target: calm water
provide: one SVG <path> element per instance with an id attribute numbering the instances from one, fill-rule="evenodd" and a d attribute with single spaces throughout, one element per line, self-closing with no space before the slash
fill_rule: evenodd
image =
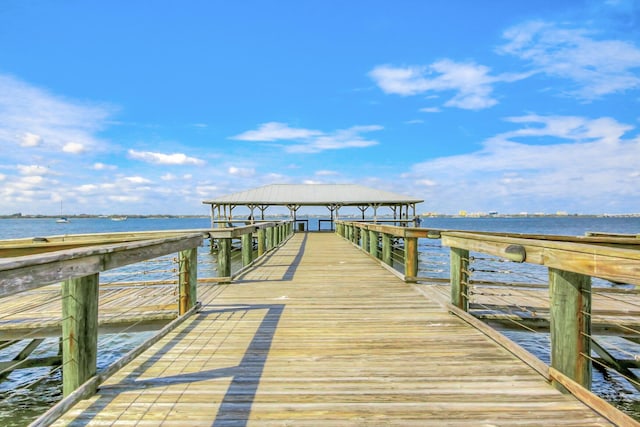
<path id="1" fill-rule="evenodd" d="M 588 231 L 640 234 L 640 218 L 545 217 L 541 218 L 427 218 L 422 221 L 422 227 L 445 229 L 510 232 L 537 234 L 582 235 Z M 0 219 L 0 239 L 5 239 L 67 234 L 97 233 L 124 231 L 165 230 L 208 228 L 210 223 L 208 218 L 130 219 L 118 222 L 103 218 L 72 219 L 68 224 L 57 224 L 54 219 Z M 6 381 L 0 383 L 0 426 L 24 426 L 61 398 L 60 373 L 49 368 L 39 368 L 31 371 L 14 371 Z M 594 392 L 615 403 L 637 418 L 640 413 L 640 394 L 622 379 L 594 370 Z M 99 369 L 107 366 L 149 336 L 152 332 L 101 335 L 99 347 Z M 420 239 L 420 275 L 448 277 L 448 249 L 441 247 L 438 240 Z M 548 335 L 521 332 L 504 332 L 547 363 L 549 363 Z M 495 268 L 486 274 L 493 275 L 507 274 L 520 277 L 526 282 L 545 282 L 547 270 L 529 266 L 525 272 L 510 262 L 508 267 Z M 48 339 L 33 356 L 42 357 L 56 355 L 58 343 L 56 339 Z M 20 347 L 15 347 L 0 352 L 0 361 L 14 357 Z M 640 350 L 625 341 L 614 344 L 640 355 Z M 317 230 L 317 219 L 311 218 L 309 224 L 311 230 Z M 211 263 L 204 250 L 200 260 L 203 264 Z M 610 286 L 605 281 L 594 283 L 595 286 Z M 212 269 L 203 276 L 216 272 Z M 478 260 L 482 269 L 482 260 Z"/>

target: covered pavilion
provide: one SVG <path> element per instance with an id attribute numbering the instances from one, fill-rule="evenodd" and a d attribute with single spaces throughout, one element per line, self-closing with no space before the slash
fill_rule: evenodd
<path id="1" fill-rule="evenodd" d="M 367 210 L 371 209 L 373 218 L 377 221 L 378 209 L 382 207 L 388 207 L 392 211 L 394 220 L 413 220 L 416 216 L 416 205 L 424 201 L 413 197 L 353 184 L 273 184 L 219 197 L 215 199 L 203 201 L 203 204 L 209 204 L 211 208 L 211 216 L 212 224 L 231 221 L 233 216 L 233 209 L 239 206 L 243 206 L 249 209 L 251 218 L 256 218 L 255 213 L 256 208 L 260 211 L 260 219 L 265 220 L 265 211 L 272 206 L 283 206 L 288 208 L 292 219 L 296 220 L 297 211 L 304 206 L 324 206 L 329 210 L 331 221 L 339 218 L 339 210 L 343 207 L 357 207 L 362 213 L 363 220 Z"/>

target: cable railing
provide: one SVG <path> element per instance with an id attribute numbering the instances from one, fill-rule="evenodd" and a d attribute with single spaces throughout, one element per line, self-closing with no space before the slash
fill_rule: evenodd
<path id="1" fill-rule="evenodd" d="M 293 231 L 291 222 L 284 221 L 260 223 L 231 228 L 176 231 L 55 236 L 0 241 L 0 350 L 4 360 L 0 360 L 0 383 L 15 370 L 47 367 L 43 375 L 21 376 L 28 381 L 15 382 L 12 389 L 0 391 L 6 398 L 34 387 L 45 378 L 62 377 L 63 405 L 57 409 L 60 413 L 74 401 L 94 393 L 97 387 L 127 360 L 132 359 L 198 309 L 198 284 L 230 282 L 262 256 L 283 243 Z M 123 335 L 151 328 L 157 331 L 152 337 L 98 372 L 99 349 L 108 349 Z M 34 357 L 39 353 L 53 353 L 45 357 Z M 206 238 L 211 242 L 208 246 L 202 245 Z M 158 322 L 166 326 L 158 331 Z"/>
<path id="2" fill-rule="evenodd" d="M 338 221 L 335 232 L 371 255 L 407 282 L 433 284 L 428 293 L 439 298 L 461 317 L 470 314 L 502 329 L 520 330 L 544 336 L 542 340 L 548 342 L 551 366 L 538 366 L 538 370 L 560 389 L 570 389 L 576 383 L 587 389 L 591 387 L 592 369 L 603 370 L 622 376 L 637 389 L 639 381 L 632 369 L 640 369 L 640 353 L 621 346 L 615 347 L 601 339 L 601 334 L 614 334 L 635 343 L 640 343 L 640 294 L 632 287 L 640 284 L 640 240 L 635 236 L 592 235 L 588 236 L 554 236 L 444 230 L 387 226 L 370 223 Z M 451 283 L 445 288 L 442 282 Z"/>

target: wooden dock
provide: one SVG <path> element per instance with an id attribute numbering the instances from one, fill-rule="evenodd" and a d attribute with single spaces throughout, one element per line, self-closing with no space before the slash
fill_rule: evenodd
<path id="1" fill-rule="evenodd" d="M 602 426 L 612 424 L 572 396 L 560 393 L 542 376 L 477 329 L 450 313 L 448 309 L 423 295 L 415 286 L 405 283 L 338 235 L 325 233 L 299 233 L 286 244 L 257 262 L 256 266 L 231 284 L 213 286 L 206 292 L 199 292 L 202 309 L 102 384 L 96 395 L 75 405 L 55 425 L 99 425 L 316 426 L 383 425 L 411 426 L 546 425 Z"/>

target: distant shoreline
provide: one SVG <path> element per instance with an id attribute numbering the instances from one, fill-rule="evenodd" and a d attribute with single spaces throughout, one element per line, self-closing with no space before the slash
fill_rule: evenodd
<path id="1" fill-rule="evenodd" d="M 421 219 L 434 218 L 463 218 L 467 219 L 480 218 L 532 218 L 549 217 L 564 218 L 568 217 L 605 218 L 617 217 L 624 218 L 640 218 L 640 213 L 612 214 L 547 214 L 543 213 L 497 214 L 469 214 L 465 215 L 455 214 L 440 214 L 431 213 L 419 215 Z M 80 214 L 78 215 L 64 215 L 65 218 L 72 219 L 108 219 L 120 217 L 125 217 L 128 219 L 168 219 L 191 218 L 211 218 L 206 214 L 192 215 L 158 214 L 141 215 L 143 214 L 111 215 L 100 215 Z M 60 218 L 60 215 L 26 214 L 13 214 L 11 215 L 0 215 L 0 219 L 53 219 Z M 297 219 L 314 218 L 327 218 L 328 215 L 317 214 L 299 215 Z M 361 220 L 361 215 L 346 215 L 339 218 L 345 220 L 352 219 Z M 378 215 L 378 219 L 393 219 L 393 215 Z M 281 218 L 287 215 L 265 215 L 266 218 Z M 243 219 L 240 217 L 234 217 L 234 219 Z M 366 217 L 368 221 L 372 217 Z"/>

